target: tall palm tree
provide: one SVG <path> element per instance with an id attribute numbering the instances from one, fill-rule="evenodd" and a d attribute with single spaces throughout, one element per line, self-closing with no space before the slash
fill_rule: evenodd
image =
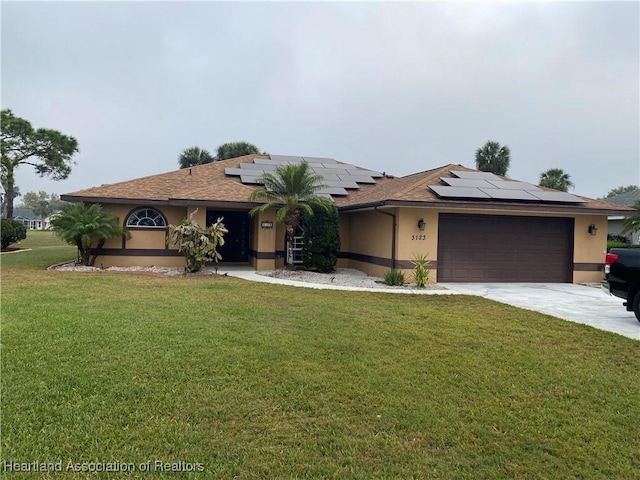
<path id="1" fill-rule="evenodd" d="M 213 162 L 215 159 L 206 149 L 202 149 L 196 146 L 185 149 L 180 155 L 178 161 L 180 168 L 182 169 Z"/>
<path id="2" fill-rule="evenodd" d="M 66 242 L 72 245 L 76 245 L 83 265 L 93 266 L 99 251 L 108 240 L 125 234 L 118 224 L 117 218 L 103 211 L 99 204 L 87 205 L 83 203 L 68 203 L 63 206 L 60 214 L 56 215 L 51 221 L 51 225 L 55 233 Z M 90 256 L 93 243 L 97 242 L 94 255 Z"/>
<path id="3" fill-rule="evenodd" d="M 574 187 L 573 183 L 570 179 L 570 175 L 561 169 L 553 168 L 541 173 L 539 185 L 542 186 L 555 189 L 561 191 L 566 192 Z"/>
<path id="4" fill-rule="evenodd" d="M 475 157 L 476 166 L 478 170 L 492 173 L 503 176 L 507 173 L 510 163 L 510 149 L 506 146 L 501 146 L 498 142 L 492 141 L 488 141 L 484 146 L 476 150 Z"/>
<path id="5" fill-rule="evenodd" d="M 253 191 L 250 197 L 250 201 L 265 201 L 263 205 L 255 207 L 249 212 L 251 216 L 264 212 L 272 208 L 276 208 L 276 221 L 285 224 L 287 244 L 287 260 L 289 264 L 292 260 L 294 235 L 303 214 L 313 215 L 313 207 L 317 207 L 328 211 L 332 205 L 332 200 L 317 195 L 318 190 L 323 187 L 323 176 L 310 172 L 308 162 L 303 162 L 299 164 L 285 165 L 278 166 L 274 173 L 265 172 L 259 180 L 264 186 Z"/>

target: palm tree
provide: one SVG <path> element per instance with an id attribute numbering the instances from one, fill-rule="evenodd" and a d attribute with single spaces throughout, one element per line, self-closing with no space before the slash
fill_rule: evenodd
<path id="1" fill-rule="evenodd" d="M 255 207 L 249 212 L 251 216 L 264 212 L 272 208 L 276 208 L 276 221 L 285 224 L 287 244 L 287 262 L 291 264 L 293 253 L 293 243 L 294 235 L 303 214 L 313 215 L 313 207 L 321 208 L 328 211 L 333 204 L 331 200 L 317 195 L 318 190 L 323 187 L 323 176 L 310 172 L 308 162 L 303 162 L 299 164 L 285 165 L 278 166 L 274 173 L 266 172 L 258 181 L 264 184 L 264 187 L 254 190 L 250 196 L 250 201 L 262 201 L 267 202 L 262 205 Z"/>
<path id="2" fill-rule="evenodd" d="M 68 203 L 63 206 L 60 214 L 56 215 L 51 221 L 51 225 L 55 233 L 66 242 L 72 245 L 76 245 L 83 265 L 93 266 L 99 251 L 104 245 L 107 240 L 126 234 L 119 226 L 117 218 L 103 211 L 99 204 L 86 205 L 82 203 Z M 93 256 L 91 256 L 91 247 L 97 241 Z"/>
<path id="3" fill-rule="evenodd" d="M 621 233 L 634 232 L 640 231 L 640 199 L 631 207 L 637 211 L 631 215 L 627 217 L 623 220 L 623 229 Z"/>
<path id="4" fill-rule="evenodd" d="M 475 156 L 476 168 L 481 171 L 494 173 L 494 174 L 503 176 L 507 173 L 510 163 L 510 149 L 506 146 L 501 146 L 498 142 L 492 141 L 488 141 L 485 145 L 477 150 Z"/>
<path id="5" fill-rule="evenodd" d="M 185 149 L 180 155 L 178 161 L 179 165 L 181 169 L 187 168 L 203 164 L 211 163 L 216 159 L 206 150 L 196 146 Z"/>
<path id="6" fill-rule="evenodd" d="M 570 179 L 570 175 L 561 169 L 554 168 L 541 173 L 539 185 L 561 191 L 566 192 L 574 187 L 573 183 Z"/>

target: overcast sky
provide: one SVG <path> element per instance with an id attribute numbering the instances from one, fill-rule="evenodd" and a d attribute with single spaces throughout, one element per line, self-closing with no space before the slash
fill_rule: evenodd
<path id="1" fill-rule="evenodd" d="M 560 167 L 570 174 L 577 194 L 600 197 L 616 186 L 640 183 L 640 6 L 639 2 L 435 3 L 307 3 L 123 2 L 11 3 L 1 2 L 2 43 L 1 105 L 38 127 L 54 128 L 77 138 L 81 150 L 69 180 L 57 182 L 37 177 L 29 166 L 18 168 L 16 181 L 22 192 L 44 190 L 58 194 L 177 169 L 178 154 L 194 144 L 214 152 L 218 144 L 246 140 L 270 153 L 328 157 L 400 176 L 452 163 L 473 167 L 475 150 L 491 139 L 511 148 L 510 177 L 538 184 L 541 171 Z"/>

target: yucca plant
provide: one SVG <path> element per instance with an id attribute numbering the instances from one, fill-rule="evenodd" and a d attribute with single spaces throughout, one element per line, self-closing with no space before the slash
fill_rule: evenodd
<path id="1" fill-rule="evenodd" d="M 414 266 L 413 273 L 414 280 L 418 288 L 422 288 L 426 285 L 430 271 L 428 267 L 430 263 L 426 255 L 422 254 L 415 254 L 413 260 L 411 261 Z"/>

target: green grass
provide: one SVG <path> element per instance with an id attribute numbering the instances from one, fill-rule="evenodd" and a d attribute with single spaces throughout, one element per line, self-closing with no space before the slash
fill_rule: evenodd
<path id="1" fill-rule="evenodd" d="M 69 462 L 133 462 L 137 470 L 126 474 L 60 473 L 59 478 L 322 478 L 351 479 L 389 478 L 460 479 L 631 479 L 640 476 L 640 343 L 617 335 L 473 297 L 415 296 L 310 290 L 245 282 L 228 277 L 172 278 L 127 274 L 46 272 L 46 265 L 74 257 L 75 250 L 41 237 L 31 237 L 35 251 L 2 256 L 2 462 L 62 462 L 65 470 Z M 203 473 L 141 472 L 138 464 L 156 461 L 202 463 Z M 51 473 L 5 473 L 2 478 L 58 478 Z"/>

